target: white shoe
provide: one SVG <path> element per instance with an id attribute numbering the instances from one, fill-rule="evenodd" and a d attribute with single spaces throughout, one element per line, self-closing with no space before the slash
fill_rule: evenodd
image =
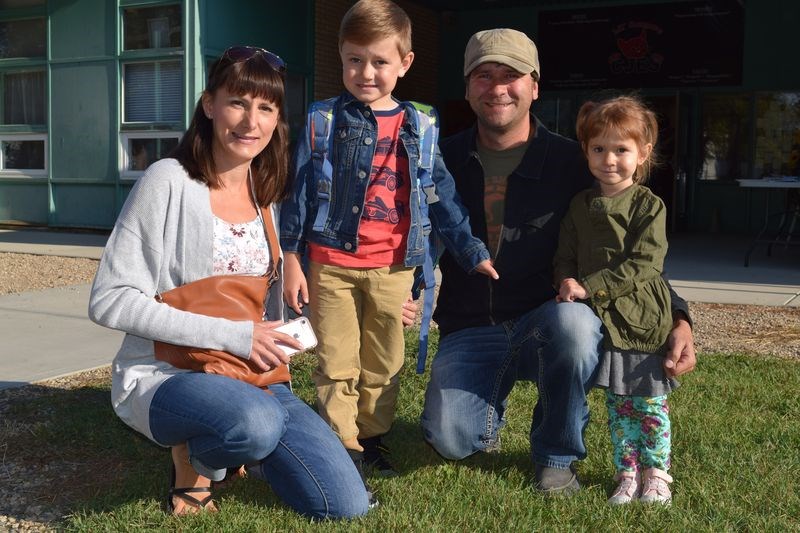
<path id="1" fill-rule="evenodd" d="M 608 503 L 612 505 L 618 505 L 627 504 L 639 497 L 641 485 L 640 482 L 640 477 L 638 472 L 618 472 L 615 477 L 615 481 L 619 482 L 611 497 L 609 498 Z"/>
<path id="2" fill-rule="evenodd" d="M 671 492 L 668 484 L 672 482 L 673 478 L 665 471 L 655 468 L 649 468 L 644 471 L 643 476 L 643 486 L 640 501 L 644 503 L 659 503 L 668 506 L 671 502 Z"/>

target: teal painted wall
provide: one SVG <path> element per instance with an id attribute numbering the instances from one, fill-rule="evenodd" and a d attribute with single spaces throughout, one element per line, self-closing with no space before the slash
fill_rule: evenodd
<path id="1" fill-rule="evenodd" d="M 0 220 L 14 222 L 23 222 L 43 224 L 47 224 L 49 209 L 48 185 L 46 180 L 38 179 L 34 180 L 18 180 L 14 181 L 6 180 L 0 183 Z"/>
<path id="2" fill-rule="evenodd" d="M 73 61 L 79 58 L 106 57 L 115 55 L 115 25 L 116 3 L 108 0 L 49 0 L 48 7 L 50 21 L 51 47 L 51 60 L 64 60 Z"/>
<path id="3" fill-rule="evenodd" d="M 240 0 L 236 2 L 207 2 L 205 14 L 202 25 L 204 50 L 210 54 L 216 54 L 233 45 L 251 45 L 263 47 L 276 53 L 284 59 L 292 70 L 311 71 L 312 65 L 313 35 L 309 34 L 309 22 L 313 20 L 313 5 L 311 1 L 305 0 L 286 2 Z"/>
<path id="4" fill-rule="evenodd" d="M 49 3 L 50 35 L 50 155 L 51 181 L 50 194 L 51 210 L 48 224 L 55 226 L 111 227 L 116 218 L 118 203 L 116 199 L 116 183 L 119 179 L 118 66 L 116 59 L 116 3 L 102 0 L 54 0 Z"/>
<path id="5" fill-rule="evenodd" d="M 115 181 L 117 172 L 117 156 L 118 152 L 117 95 L 116 85 L 117 71 L 116 63 L 112 60 L 73 64 L 59 64 L 51 66 L 51 100 L 52 108 L 50 125 L 53 180 L 74 180 Z"/>
<path id="6" fill-rule="evenodd" d="M 48 74 L 48 124 L 49 176 L 30 178 L 0 176 L 0 222 L 64 227 L 111 228 L 135 180 L 120 179 L 121 58 L 165 58 L 158 52 L 118 52 L 119 5 L 146 4 L 127 0 L 47 0 L 49 34 L 46 67 Z M 249 44 L 273 50 L 287 61 L 290 71 L 310 77 L 313 73 L 313 0 L 300 0 L 290 3 L 256 0 L 180 0 L 183 10 L 184 50 L 179 56 L 184 60 L 185 113 L 183 127 L 187 125 L 205 81 L 207 63 L 232 44 Z"/>

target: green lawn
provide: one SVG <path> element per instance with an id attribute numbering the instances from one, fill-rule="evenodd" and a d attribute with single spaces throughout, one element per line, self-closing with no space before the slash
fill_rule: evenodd
<path id="1" fill-rule="evenodd" d="M 9 447 L 21 446 L 30 451 L 30 461 L 45 455 L 96 466 L 84 475 L 80 499 L 72 505 L 72 514 L 58 527 L 76 531 L 169 530 L 246 531 L 554 531 L 799 531 L 800 525 L 800 366 L 799 362 L 728 354 L 702 354 L 696 371 L 682 379 L 683 386 L 672 395 L 674 503 L 670 508 L 635 505 L 611 508 L 606 502 L 613 476 L 602 391 L 593 391 L 590 398 L 593 417 L 586 434 L 589 457 L 577 466 L 585 489 L 572 499 L 546 499 L 531 490 L 532 467 L 529 457 L 528 430 L 537 393 L 534 385 L 519 382 L 510 397 L 509 422 L 502 434 L 502 453 L 482 454 L 457 463 L 444 461 L 422 441 L 418 422 L 427 375 L 417 376 L 409 349 L 396 423 L 388 439 L 394 463 L 402 471 L 398 478 L 372 480 L 382 505 L 366 517 L 350 522 L 311 524 L 281 505 L 266 486 L 255 480 L 242 480 L 217 495 L 221 513 L 179 518 L 167 517 L 160 508 L 166 490 L 169 454 L 126 428 L 114 415 L 109 404 L 109 384 L 104 382 L 13 405 L 11 418 L 30 417 L 37 422 L 7 443 Z M 309 376 L 314 356 L 303 356 L 294 368 L 295 390 L 309 402 L 314 394 Z M 408 331 L 409 347 L 416 348 L 416 331 Z"/>

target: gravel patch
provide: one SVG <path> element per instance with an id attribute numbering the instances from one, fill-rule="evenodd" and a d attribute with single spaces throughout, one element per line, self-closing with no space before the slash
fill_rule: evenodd
<path id="1" fill-rule="evenodd" d="M 61 518 L 69 512 L 70 488 L 78 484 L 80 472 L 90 466 L 64 462 L 57 457 L 49 458 L 47 463 L 36 464 L 20 459 L 14 449 L 9 448 L 10 439 L 20 431 L 31 431 L 30 422 L 10 419 L 7 412 L 10 403 L 45 394 L 52 390 L 77 388 L 101 379 L 110 379 L 109 368 L 104 368 L 17 389 L 0 391 L 0 531 L 55 531 Z M 704 353 L 724 352 L 800 359 L 800 308 L 711 304 L 690 302 L 697 350 Z M 97 260 L 8 253 L 0 253 L 0 295 L 70 285 L 91 283 L 97 266 Z"/>
<path id="2" fill-rule="evenodd" d="M 0 295 L 21 292 L 39 290 L 56 287 L 91 283 L 98 265 L 98 261 L 93 259 L 12 253 L 0 253 Z"/>

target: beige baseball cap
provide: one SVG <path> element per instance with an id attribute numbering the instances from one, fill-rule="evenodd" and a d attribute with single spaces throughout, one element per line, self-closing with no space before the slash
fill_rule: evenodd
<path id="1" fill-rule="evenodd" d="M 533 41 L 525 34 L 517 30 L 506 28 L 498 28 L 476 32 L 470 39 L 465 49 L 464 76 L 468 76 L 473 69 L 486 62 L 494 62 L 506 65 L 523 74 L 535 73 L 536 78 L 540 78 L 540 68 L 537 48 Z"/>

